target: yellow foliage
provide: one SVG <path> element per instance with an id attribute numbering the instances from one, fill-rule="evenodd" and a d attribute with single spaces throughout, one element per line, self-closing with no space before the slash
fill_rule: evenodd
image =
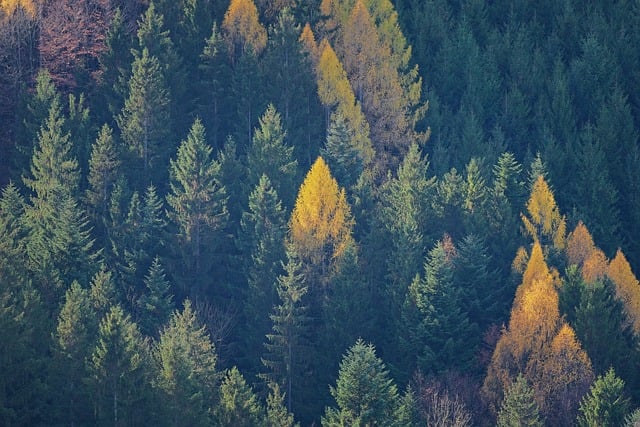
<path id="1" fill-rule="evenodd" d="M 35 17 L 37 9 L 37 5 L 35 1 L 31 0 L 0 0 L 0 8 L 9 16 L 13 14 L 18 8 L 22 8 L 31 18 Z"/>
<path id="2" fill-rule="evenodd" d="M 302 259 L 317 265 L 325 265 L 330 261 L 341 256 L 349 245 L 353 242 L 351 233 L 354 222 L 352 218 L 344 189 L 339 188 L 336 180 L 332 177 L 328 167 L 322 157 L 318 157 L 308 173 L 300 188 L 290 222 L 290 239 Z"/>
<path id="3" fill-rule="evenodd" d="M 596 248 L 591 253 L 584 261 L 582 267 L 582 274 L 583 280 L 587 283 L 593 283 L 598 280 L 602 279 L 607 276 L 608 265 L 608 261 L 603 251 Z"/>
<path id="4" fill-rule="evenodd" d="M 303 51 L 307 53 L 313 62 L 314 66 L 317 66 L 319 51 L 318 53 L 319 48 L 312 30 L 310 24 L 306 23 L 302 31 L 299 39 L 303 49 Z"/>
<path id="5" fill-rule="evenodd" d="M 608 276 L 615 285 L 616 293 L 617 298 L 622 301 L 627 317 L 632 325 L 635 333 L 640 335 L 640 284 L 633 272 L 629 263 L 621 250 L 618 250 L 614 259 L 609 263 Z"/>
<path id="6" fill-rule="evenodd" d="M 566 252 L 569 265 L 574 265 L 581 266 L 596 248 L 592 237 L 587 228 L 581 220 L 579 222 L 573 232 L 568 235 Z"/>
<path id="7" fill-rule="evenodd" d="M 267 32 L 263 25 L 259 22 L 258 13 L 256 6 L 252 0 L 232 0 L 225 14 L 222 24 L 223 36 L 232 59 L 250 49 L 254 54 L 258 54 L 266 47 L 267 39 Z"/>
<path id="8" fill-rule="evenodd" d="M 521 215 L 527 233 L 535 240 L 540 242 L 545 245 L 552 244 L 554 248 L 559 250 L 563 249 L 565 245 L 566 223 L 565 217 L 560 215 L 553 193 L 542 176 L 539 176 L 532 188 L 531 194 L 527 204 L 528 217 L 524 214 Z"/>
<path id="9" fill-rule="evenodd" d="M 514 272 L 522 274 L 525 270 L 528 262 L 529 257 L 528 253 L 524 247 L 520 247 L 517 251 L 516 255 L 512 263 L 512 269 Z"/>

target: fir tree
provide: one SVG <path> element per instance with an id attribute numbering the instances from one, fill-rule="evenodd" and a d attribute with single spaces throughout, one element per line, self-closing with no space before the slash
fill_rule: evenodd
<path id="1" fill-rule="evenodd" d="M 581 413 L 578 417 L 578 424 L 581 426 L 594 427 L 617 426 L 622 425 L 629 411 L 629 399 L 625 396 L 624 389 L 625 382 L 617 376 L 611 367 L 604 376 L 599 376 L 591 387 L 589 394 L 584 397 L 579 408 Z"/>
<path id="2" fill-rule="evenodd" d="M 507 390 L 498 415 L 497 425 L 500 427 L 518 427 L 522 426 L 541 427 L 544 425 L 540 416 L 538 406 L 534 398 L 534 392 L 523 375 L 519 375 Z"/>
<path id="3" fill-rule="evenodd" d="M 138 302 L 140 313 L 140 326 L 143 333 L 148 336 L 156 336 L 162 325 L 166 324 L 174 308 L 173 296 L 171 293 L 171 286 L 165 275 L 164 269 L 157 255 L 154 259 L 144 280 L 146 288 L 145 292 L 139 297 Z"/>
<path id="4" fill-rule="evenodd" d="M 214 345 L 209 337 L 206 327 L 201 325 L 189 300 L 185 300 L 183 312 L 174 312 L 167 326 L 161 331 L 159 340 L 154 352 L 157 366 L 157 384 L 163 394 L 166 404 L 165 413 L 169 420 L 169 425 L 177 426 L 186 424 L 193 425 L 210 425 L 217 385 L 219 375 L 216 371 L 217 356 Z"/>
<path id="5" fill-rule="evenodd" d="M 264 411 L 252 389 L 235 366 L 225 373 L 225 375 L 220 386 L 220 400 L 215 410 L 215 416 L 219 423 L 223 426 L 249 427 L 259 425 L 263 425 L 265 416 Z"/>
<path id="6" fill-rule="evenodd" d="M 184 292 L 195 295 L 207 289 L 210 284 L 208 277 L 211 260 L 210 254 L 214 249 L 216 235 L 226 224 L 228 217 L 226 192 L 220 181 L 220 164 L 212 158 L 212 149 L 206 145 L 203 125 L 196 119 L 186 140 L 182 141 L 175 159 L 171 159 L 171 193 L 167 195 L 167 202 L 171 208 L 170 217 L 178 228 L 178 241 L 180 252 L 180 264 L 175 277 L 180 279 L 180 284 Z"/>

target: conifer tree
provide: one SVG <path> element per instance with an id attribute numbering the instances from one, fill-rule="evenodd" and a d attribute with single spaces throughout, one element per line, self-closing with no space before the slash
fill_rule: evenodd
<path id="1" fill-rule="evenodd" d="M 232 0 L 225 14 L 222 24 L 222 29 L 228 52 L 233 62 L 242 55 L 248 52 L 257 55 L 265 48 L 267 41 L 267 31 L 259 21 L 258 11 L 253 0 Z"/>
<path id="2" fill-rule="evenodd" d="M 542 175 L 538 175 L 533 184 L 530 197 L 527 203 L 527 210 L 528 216 L 522 213 L 521 217 L 525 227 L 526 232 L 536 241 L 540 242 L 541 245 L 558 250 L 562 250 L 565 244 L 566 222 L 565 217 L 560 214 L 552 191 Z"/>
<path id="3" fill-rule="evenodd" d="M 156 336 L 162 325 L 166 324 L 174 308 L 173 296 L 171 292 L 171 286 L 165 275 L 164 269 L 158 256 L 157 255 L 154 259 L 144 280 L 146 288 L 145 291 L 138 300 L 140 315 L 139 321 L 141 330 L 146 336 Z"/>
<path id="4" fill-rule="evenodd" d="M 220 399 L 218 405 L 215 410 L 216 419 L 224 426 L 228 426 L 249 427 L 259 425 L 263 425 L 265 416 L 264 411 L 257 397 L 242 375 L 235 366 L 227 370 L 220 386 Z"/>
<path id="5" fill-rule="evenodd" d="M 271 103 L 259 120 L 260 126 L 254 131 L 251 148 L 248 153 L 247 158 L 250 185 L 254 186 L 258 184 L 261 176 L 266 174 L 270 179 L 277 194 L 284 198 L 285 206 L 292 206 L 294 195 L 294 185 L 297 173 L 297 161 L 293 156 L 293 148 L 286 143 L 287 132 L 283 129 L 280 114 Z"/>
<path id="6" fill-rule="evenodd" d="M 178 228 L 178 237 L 180 252 L 180 264 L 176 273 L 180 280 L 183 291 L 194 295 L 207 289 L 210 284 L 208 277 L 211 259 L 208 255 L 214 251 L 216 234 L 225 226 L 228 218 L 226 192 L 220 181 L 220 164 L 212 158 L 212 150 L 205 142 L 204 128 L 199 120 L 195 120 L 186 140 L 182 141 L 175 159 L 171 159 L 171 192 L 167 197 L 167 201 L 171 208 L 170 216 Z"/>
<path id="7" fill-rule="evenodd" d="M 165 175 L 166 163 L 168 156 L 169 148 L 165 142 L 171 134 L 170 109 L 170 96 L 165 77 L 158 59 L 150 54 L 148 49 L 143 49 L 141 54 L 134 61 L 132 65 L 132 73 L 128 85 L 128 96 L 117 119 L 123 141 L 127 146 L 132 157 L 129 177 L 139 187 L 148 185 L 154 182 L 161 183 Z M 139 184 L 142 175 L 145 179 Z"/>
<path id="8" fill-rule="evenodd" d="M 147 344 L 143 339 L 135 323 L 131 321 L 130 316 L 124 312 L 120 306 L 114 305 L 100 322 L 97 342 L 88 361 L 88 369 L 90 373 L 90 385 L 96 410 L 96 422 L 100 424 L 127 424 L 140 423 L 146 415 L 146 404 L 149 397 L 149 358 Z"/>
<path id="9" fill-rule="evenodd" d="M 341 113 L 337 112 L 331 115 L 330 121 L 327 132 L 326 143 L 324 147 L 320 150 L 321 155 L 326 161 L 329 167 L 333 172 L 337 181 L 343 186 L 348 189 L 355 185 L 360 175 L 363 171 L 363 160 L 360 153 L 353 144 L 353 130 L 350 129 L 344 117 Z"/>
<path id="10" fill-rule="evenodd" d="M 616 296 L 623 304 L 627 320 L 631 325 L 636 335 L 640 334 L 640 283 L 634 274 L 629 263 L 621 250 L 618 250 L 614 259 L 610 262 L 607 274 L 615 285 Z"/>
<path id="11" fill-rule="evenodd" d="M 270 384 L 270 392 L 267 398 L 267 404 L 266 425 L 270 427 L 294 427 L 294 419 L 293 414 L 288 411 L 285 404 L 285 395 L 282 394 L 278 385 L 276 384 Z"/>
<path id="12" fill-rule="evenodd" d="M 89 170 L 88 181 L 89 187 L 86 191 L 86 199 L 89 207 L 89 211 L 94 223 L 98 228 L 100 234 L 106 233 L 109 203 L 111 198 L 111 193 L 120 173 L 120 168 L 121 162 L 118 150 L 116 146 L 111 128 L 105 124 L 101 129 L 99 134 L 91 149 L 91 156 L 89 162 Z"/>
<path id="13" fill-rule="evenodd" d="M 418 368 L 423 372 L 437 374 L 443 372 L 450 365 L 462 370 L 469 370 L 472 365 L 474 349 L 477 344 L 477 325 L 470 322 L 467 312 L 463 308 L 459 290 L 455 288 L 453 277 L 457 255 L 448 236 L 443 240 L 438 242 L 429 253 L 424 266 L 424 278 L 417 275 L 409 287 L 403 311 L 406 331 L 406 342 L 410 354 L 415 355 Z"/>
<path id="14" fill-rule="evenodd" d="M 163 394 L 166 404 L 165 410 L 169 421 L 168 425 L 177 426 L 186 424 L 193 425 L 210 425 L 219 375 L 216 371 L 217 356 L 215 348 L 208 334 L 206 327 L 201 325 L 189 300 L 185 300 L 183 312 L 176 311 L 172 314 L 168 324 L 160 333 L 160 338 L 154 351 L 157 373 L 157 384 Z"/>
<path id="15" fill-rule="evenodd" d="M 530 386 L 524 376 L 520 374 L 507 390 L 498 415 L 497 424 L 500 427 L 518 427 L 522 426 L 537 427 L 542 427 L 544 424 L 541 419 L 539 412 L 538 406 L 534 397 L 534 391 Z"/>
<path id="16" fill-rule="evenodd" d="M 246 325 L 248 333 L 246 337 L 247 355 L 252 356 L 260 354 L 264 338 L 271 328 L 269 314 L 272 308 L 276 304 L 277 294 L 275 285 L 281 269 L 281 265 L 285 258 L 284 238 L 286 234 L 286 226 L 285 213 L 282 207 L 277 194 L 266 175 L 262 175 L 258 184 L 249 197 L 249 210 L 243 213 L 241 223 L 246 276 L 248 283 L 245 310 Z"/>
<path id="17" fill-rule="evenodd" d="M 306 295 L 308 290 L 304 277 L 301 273 L 301 266 L 294 249 L 290 247 L 287 253 L 288 260 L 285 266 L 285 275 L 278 276 L 277 291 L 280 303 L 274 307 L 270 317 L 273 323 L 272 328 L 272 333 L 266 335 L 267 341 L 265 345 L 267 352 L 261 362 L 271 371 L 264 376 L 285 389 L 287 410 L 294 413 L 294 403 L 297 399 L 303 386 L 303 370 L 308 362 L 305 348 L 308 344 L 305 340 L 309 328 L 308 306 Z"/>
<path id="18" fill-rule="evenodd" d="M 89 298 L 98 320 L 102 320 L 106 314 L 110 311 L 111 307 L 119 304 L 121 296 L 115 284 L 112 273 L 103 264 L 92 278 L 89 288 Z"/>
<path id="19" fill-rule="evenodd" d="M 95 343 L 98 330 L 98 321 L 95 310 L 91 303 L 88 291 L 80 286 L 78 282 L 74 281 L 66 292 L 65 301 L 59 315 L 55 334 L 56 338 L 55 348 L 56 352 L 56 370 L 60 375 L 56 380 L 59 385 L 59 395 L 56 400 L 59 419 L 70 424 L 90 422 L 92 413 L 86 381 L 86 373 L 85 364 Z"/>
<path id="20" fill-rule="evenodd" d="M 366 343 L 359 339 L 347 352 L 341 361 L 339 374 L 335 387 L 331 386 L 331 393 L 338 407 L 327 407 L 322 420 L 322 426 L 363 425 L 384 425 L 388 426 L 401 425 L 399 418 L 401 400 L 397 388 L 383 362 L 376 356 L 374 346 Z"/>
<path id="21" fill-rule="evenodd" d="M 580 410 L 581 414 L 578 417 L 578 424 L 585 427 L 616 426 L 622 425 L 629 411 L 629 400 L 625 395 L 624 390 L 625 382 L 617 376 L 614 370 L 610 368 L 605 375 L 599 375 L 591 387 L 588 395 L 584 397 L 580 405 Z"/>

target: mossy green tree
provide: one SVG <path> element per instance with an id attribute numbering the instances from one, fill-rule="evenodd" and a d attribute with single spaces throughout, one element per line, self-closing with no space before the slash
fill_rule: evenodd
<path id="1" fill-rule="evenodd" d="M 597 427 L 619 426 L 623 424 L 629 412 L 630 406 L 630 402 L 624 391 L 625 384 L 623 380 L 618 377 L 613 369 L 609 369 L 605 375 L 600 375 L 592 385 L 588 394 L 583 398 L 579 408 L 578 425 L 588 427 Z"/>
<path id="2" fill-rule="evenodd" d="M 534 392 L 523 375 L 518 375 L 510 387 L 506 390 L 504 399 L 498 414 L 497 427 L 519 427 L 523 426 L 536 427 L 543 427 L 544 424 L 540 415 L 538 406 L 534 396 Z"/>

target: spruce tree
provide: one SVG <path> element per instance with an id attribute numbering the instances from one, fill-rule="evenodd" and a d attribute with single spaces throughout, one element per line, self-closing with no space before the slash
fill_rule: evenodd
<path id="1" fill-rule="evenodd" d="M 378 425 L 392 426 L 401 425 L 400 420 L 401 399 L 393 380 L 381 359 L 376 356 L 374 346 L 366 343 L 359 339 L 347 352 L 341 361 L 339 373 L 335 387 L 331 386 L 331 393 L 338 407 L 327 407 L 322 420 L 322 426 L 334 426 L 351 425 L 355 426 Z"/>
<path id="2" fill-rule="evenodd" d="M 523 426 L 538 427 L 542 427 L 544 424 L 540 416 L 538 406 L 534 397 L 534 392 L 523 375 L 518 375 L 514 382 L 505 392 L 505 396 L 498 414 L 497 425 L 500 427 L 519 427 Z"/>
<path id="3" fill-rule="evenodd" d="M 219 393 L 220 399 L 214 413 L 217 420 L 223 426 L 250 427 L 260 425 L 264 425 L 265 413 L 257 397 L 242 375 L 235 366 L 226 372 L 221 384 Z"/>
<path id="4" fill-rule="evenodd" d="M 226 192 L 220 181 L 220 165 L 212 156 L 212 149 L 206 144 L 204 129 L 200 121 L 196 119 L 186 140 L 182 141 L 175 159 L 171 159 L 170 182 L 171 191 L 167 196 L 167 202 L 171 208 L 170 216 L 178 230 L 179 263 L 174 275 L 184 293 L 195 296 L 207 290 L 211 283 L 209 272 L 213 260 L 211 254 L 215 252 L 216 238 L 226 224 L 228 217 Z"/>
<path id="5" fill-rule="evenodd" d="M 96 423 L 101 424 L 109 424 L 113 425 L 141 423 L 148 416 L 149 386 L 149 352 L 148 345 L 141 335 L 136 325 L 120 306 L 114 304 L 100 322 L 97 342 L 86 364 L 90 373 L 89 382 L 91 393 L 94 400 Z"/>
<path id="6" fill-rule="evenodd" d="M 140 317 L 139 321 L 141 330 L 146 336 L 157 336 L 162 326 L 166 324 L 174 308 L 173 296 L 171 292 L 171 283 L 167 280 L 164 269 L 158 256 L 156 256 L 153 261 L 144 280 L 145 290 L 138 300 L 138 306 Z"/>
<path id="7" fill-rule="evenodd" d="M 618 426 L 622 425 L 629 411 L 629 407 L 630 403 L 624 392 L 625 382 L 617 376 L 613 368 L 610 368 L 605 375 L 600 375 L 592 385 L 588 394 L 583 398 L 579 409 L 581 413 L 578 417 L 578 424 L 582 427 L 599 427 Z"/>
<path id="8" fill-rule="evenodd" d="M 305 340 L 309 326 L 308 307 L 306 299 L 308 288 L 302 275 L 300 262 L 293 248 L 289 248 L 287 252 L 288 261 L 284 267 L 286 273 L 277 278 L 277 292 L 281 303 L 274 307 L 270 317 L 273 323 L 272 333 L 266 335 L 267 341 L 265 345 L 267 351 L 262 361 L 265 366 L 269 371 L 264 376 L 285 390 L 287 411 L 293 412 L 297 405 L 297 400 L 304 388 L 303 372 L 308 361 L 307 348 L 308 344 Z"/>
<path id="9" fill-rule="evenodd" d="M 165 180 L 167 161 L 170 148 L 165 142 L 171 136 L 170 108 L 170 93 L 158 59 L 149 53 L 148 49 L 143 49 L 142 53 L 134 61 L 132 65 L 132 73 L 128 85 L 128 96 L 117 119 L 123 141 L 129 149 L 130 157 L 129 172 L 128 176 L 137 188 L 143 188 L 154 182 L 157 185 Z"/>
<path id="10" fill-rule="evenodd" d="M 246 278 L 248 285 L 244 313 L 246 321 L 246 352 L 249 357 L 260 354 L 265 335 L 270 331 L 271 327 L 269 317 L 272 307 L 276 304 L 277 296 L 275 284 L 282 269 L 281 265 L 285 258 L 284 238 L 286 234 L 286 223 L 285 214 L 275 189 L 271 186 L 271 182 L 266 175 L 262 175 L 258 184 L 249 197 L 249 210 L 243 213 L 241 224 L 242 230 L 242 246 L 245 263 Z"/>
<path id="11" fill-rule="evenodd" d="M 215 348 L 208 334 L 206 327 L 201 325 L 189 300 L 185 300 L 183 312 L 174 311 L 167 326 L 161 331 L 159 340 L 154 350 L 157 373 L 157 384 L 162 393 L 166 405 L 164 409 L 169 425 L 175 426 L 184 425 L 212 425 L 211 413 L 213 409 L 219 375 L 216 370 L 217 356 Z"/>

